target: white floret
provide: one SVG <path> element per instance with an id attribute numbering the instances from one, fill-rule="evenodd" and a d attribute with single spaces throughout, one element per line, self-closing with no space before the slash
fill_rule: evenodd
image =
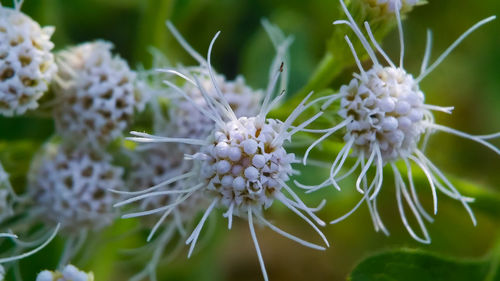
<path id="1" fill-rule="evenodd" d="M 94 277 L 92 273 L 87 273 L 78 269 L 78 268 L 72 265 L 66 265 L 62 271 L 57 271 L 53 272 L 51 271 L 45 270 L 41 272 L 37 275 L 36 281 L 94 281 Z"/>
<path id="2" fill-rule="evenodd" d="M 44 93 L 48 90 L 48 86 L 57 70 L 53 55 L 51 51 L 55 45 L 49 40 L 54 31 L 53 27 L 42 27 L 32 19 L 17 9 L 0 6 L 0 114 L 7 116 L 22 114 L 29 109 L 34 109 L 38 107 L 38 101 Z"/>
<path id="3" fill-rule="evenodd" d="M 288 154 L 282 146 L 273 144 L 274 140 L 278 137 L 282 124 L 270 119 L 261 125 L 257 117 L 242 117 L 235 121 L 228 122 L 225 127 L 216 129 L 212 134 L 210 145 L 201 150 L 210 157 L 201 164 L 207 169 L 215 165 L 215 171 L 204 175 L 208 190 L 215 192 L 216 196 L 221 198 L 221 203 L 227 207 L 234 206 L 236 214 L 242 211 L 244 215 L 250 207 L 259 213 L 262 208 L 269 208 L 275 200 L 276 194 L 280 194 L 281 186 L 275 184 L 277 180 L 287 182 L 293 170 L 291 166 L 296 160 L 294 154 Z M 228 153 L 219 153 L 222 146 Z"/>
<path id="4" fill-rule="evenodd" d="M 375 66 L 363 75 L 355 78 L 346 86 L 341 87 L 340 92 L 342 96 L 339 114 L 342 118 L 351 120 L 346 127 L 345 142 L 354 138 L 353 155 L 358 155 L 363 151 L 366 155 L 370 155 L 376 145 L 380 150 L 383 161 L 389 161 L 407 157 L 414 152 L 421 136 L 425 131 L 424 115 L 430 118 L 430 111 L 424 107 L 424 97 L 413 77 L 400 68 Z"/>
<path id="5" fill-rule="evenodd" d="M 54 117 L 57 129 L 64 137 L 81 141 L 85 139 L 91 143 L 97 142 L 105 144 L 121 135 L 123 130 L 127 127 L 132 119 L 135 110 L 144 108 L 140 89 L 144 89 L 144 85 L 136 81 L 136 73 L 131 70 L 125 60 L 111 53 L 112 43 L 101 41 L 94 42 L 82 44 L 57 53 L 59 69 L 57 84 L 54 88 L 57 96 L 58 103 L 54 111 Z"/>
<path id="6" fill-rule="evenodd" d="M 38 274 L 36 280 L 37 281 L 53 281 L 53 276 L 52 272 L 51 272 L 47 270 L 44 270 Z"/>

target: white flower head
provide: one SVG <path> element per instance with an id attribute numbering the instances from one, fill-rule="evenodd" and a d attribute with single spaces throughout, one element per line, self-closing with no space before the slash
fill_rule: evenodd
<path id="1" fill-rule="evenodd" d="M 142 84 L 136 80 L 136 73 L 130 69 L 126 61 L 117 55 L 111 54 L 112 44 L 104 41 L 97 41 L 89 43 L 85 43 L 57 53 L 57 61 L 59 68 L 55 89 L 58 103 L 54 111 L 54 117 L 58 131 L 66 138 L 81 140 L 85 139 L 91 143 L 105 144 L 121 135 L 123 130 L 127 127 L 132 119 L 135 109 L 143 109 L 141 92 L 144 88 Z"/>
<path id="2" fill-rule="evenodd" d="M 117 198 L 107 189 L 117 189 L 123 186 L 122 178 L 123 170 L 111 164 L 111 157 L 102 152 L 94 152 L 81 149 L 71 150 L 61 146 L 49 147 L 33 163 L 29 176 L 29 193 L 35 204 L 35 208 L 40 209 L 42 213 L 41 219 L 50 224 L 60 223 L 62 231 L 70 235 L 75 235 L 87 230 L 98 230 L 112 223 L 117 213 L 112 208 L 113 200 Z"/>
<path id="3" fill-rule="evenodd" d="M 238 117 L 223 94 L 211 66 L 210 59 L 211 50 L 219 33 L 213 38 L 208 51 L 208 60 L 204 59 L 192 49 L 176 31 L 170 26 L 174 34 L 188 52 L 199 61 L 201 65 L 207 69 L 212 83 L 211 87 L 217 92 L 214 98 L 201 83 L 198 74 L 170 70 L 198 88 L 206 102 L 206 107 L 200 106 L 182 89 L 169 81 L 165 81 L 171 88 L 191 102 L 205 117 L 213 121 L 215 125 L 207 138 L 180 138 L 156 136 L 144 133 L 132 132 L 136 137 L 130 139 L 138 142 L 153 143 L 158 142 L 187 144 L 199 147 L 197 152 L 187 158 L 193 162 L 196 183 L 174 191 L 179 195 L 175 202 L 148 213 L 159 212 L 167 213 L 195 193 L 203 190 L 210 202 L 197 226 L 187 240 L 186 244 L 191 244 L 188 256 L 191 255 L 206 220 L 215 208 L 221 208 L 227 210 L 224 215 L 228 220 L 228 228 L 231 228 L 234 215 L 247 219 L 252 238 L 255 244 L 265 281 L 267 276 L 255 233 L 253 221 L 255 219 L 278 233 L 303 245 L 320 250 L 325 248 L 300 239 L 276 227 L 264 218 L 263 211 L 277 200 L 299 216 L 315 229 L 328 247 L 327 240 L 315 224 L 304 213 L 308 214 L 318 224 L 325 225 L 314 213 L 315 209 L 307 207 L 293 190 L 286 183 L 294 171 L 290 165 L 297 162 L 294 155 L 286 152 L 284 145 L 295 133 L 302 130 L 321 115 L 321 112 L 298 126 L 291 125 L 295 120 L 309 105 L 303 100 L 284 122 L 267 118 L 268 111 L 284 96 L 284 92 L 272 99 L 276 84 L 283 69 L 283 65 L 279 69 L 274 69 L 262 103 L 256 114 Z M 144 194 L 127 199 L 127 203 L 143 199 L 148 194 Z M 143 215 L 148 214 L 144 212 L 130 215 Z M 150 194 L 155 194 L 150 190 Z"/>
<path id="4" fill-rule="evenodd" d="M 434 201 L 434 215 L 437 211 L 436 191 L 440 191 L 448 196 L 461 202 L 469 213 L 475 226 L 476 222 L 469 205 L 473 199 L 462 196 L 445 176 L 423 153 L 429 135 L 435 131 L 449 133 L 481 143 L 500 155 L 500 150 L 486 141 L 500 135 L 473 136 L 435 123 L 432 111 L 450 113 L 453 108 L 426 104 L 424 93 L 420 90 L 419 83 L 466 37 L 472 32 L 496 17 L 489 17 L 477 23 L 463 34 L 433 63 L 428 66 L 430 56 L 431 40 L 430 31 L 428 35 L 428 40 L 420 75 L 415 78 L 403 68 L 404 48 L 403 34 L 399 10 L 396 14 L 401 44 L 401 51 L 399 65 L 394 64 L 376 41 L 368 23 L 364 23 L 368 39 L 354 21 L 342 0 L 340 2 L 349 20 L 337 20 L 333 24 L 346 24 L 353 30 L 373 62 L 373 66 L 368 70 L 364 70 L 351 42 L 347 36 L 345 38 L 354 55 L 360 74 L 355 74 L 349 85 L 342 86 L 339 93 L 334 95 L 323 105 L 323 110 L 336 100 L 340 100 L 340 109 L 338 113 L 344 120 L 333 128 L 321 131 L 327 133 L 307 149 L 304 163 L 310 150 L 321 141 L 342 128 L 345 129 L 344 139 L 346 144 L 337 156 L 331 167 L 329 179 L 316 186 L 302 186 L 311 192 L 331 184 L 340 189 L 337 182 L 355 172 L 357 168 L 361 170 L 356 182 L 357 190 L 365 196 L 350 213 L 330 223 L 335 223 L 347 217 L 357 209 L 363 201 L 367 202 L 376 230 L 389 234 L 378 214 L 376 199 L 383 185 L 383 167 L 388 164 L 394 172 L 397 201 L 400 214 L 406 229 L 415 240 L 424 243 L 430 243 L 430 238 L 426 229 L 424 220 L 432 222 L 433 218 L 427 213 L 420 203 L 416 193 L 412 176 L 412 162 L 422 170 L 428 178 Z M 421 229 L 423 237 L 417 235 L 408 222 L 405 214 L 404 203 L 408 204 Z M 338 175 L 349 154 L 358 159 L 351 169 L 343 175 Z M 402 161 L 407 169 L 407 181 L 405 181 L 396 165 L 396 161 Z M 370 183 L 367 178 L 368 169 L 375 167 L 375 176 Z M 389 65 L 385 67 L 378 59 L 372 44 Z"/>
<path id="5" fill-rule="evenodd" d="M 66 265 L 62 271 L 58 271 L 52 272 L 54 271 L 45 270 L 41 272 L 37 275 L 36 281 L 94 281 L 94 276 L 92 272 L 88 273 L 80 270 L 76 267 L 72 265 Z"/>
<path id="6" fill-rule="evenodd" d="M 51 51 L 54 46 L 50 39 L 54 31 L 54 27 L 42 27 L 32 19 L 20 11 L 22 1 L 15 0 L 15 8 L 9 8 L 0 5 L 0 114 L 7 116 L 22 114 L 29 109 L 34 109 L 38 107 L 37 102 L 44 93 L 48 90 L 48 86 L 57 70 L 53 55 Z"/>

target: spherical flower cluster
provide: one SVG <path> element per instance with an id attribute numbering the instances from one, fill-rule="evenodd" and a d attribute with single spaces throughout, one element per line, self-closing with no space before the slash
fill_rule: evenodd
<path id="1" fill-rule="evenodd" d="M 356 77 L 347 85 L 341 87 L 340 93 L 343 97 L 340 102 L 341 108 L 338 113 L 343 118 L 352 120 L 346 127 L 346 133 L 343 138 L 347 142 L 354 138 L 353 155 L 360 155 L 361 150 L 367 155 L 371 154 L 376 145 L 380 150 L 382 160 L 387 161 L 408 157 L 416 148 L 421 135 L 426 130 L 423 121 L 425 116 L 429 116 L 431 112 L 424 107 L 424 97 L 413 77 L 400 68 L 382 67 L 378 66 L 367 71 L 365 75 Z"/>
<path id="2" fill-rule="evenodd" d="M 97 230 L 111 223 L 115 215 L 112 205 L 116 197 L 107 189 L 120 189 L 123 185 L 121 178 L 123 172 L 122 168 L 111 165 L 110 158 L 102 153 L 97 153 L 80 150 L 73 151 L 62 148 L 56 149 L 50 148 L 34 162 L 29 176 L 29 193 L 35 202 L 37 208 L 41 209 L 43 214 L 41 218 L 51 224 L 61 223 L 61 229 L 68 233 L 78 233 L 83 230 Z"/>
<path id="3" fill-rule="evenodd" d="M 54 111 L 54 117 L 58 131 L 66 138 L 80 139 L 86 139 L 91 143 L 97 142 L 104 144 L 119 136 L 132 119 L 135 109 L 143 105 L 140 91 L 143 87 L 138 87 L 136 80 L 136 73 L 131 70 L 125 60 L 111 53 L 112 44 L 103 41 L 90 42 L 62 51 L 57 55 L 59 68 L 57 85 L 54 87 L 59 101 Z"/>
<path id="4" fill-rule="evenodd" d="M 191 255 L 207 219 L 214 209 L 221 208 L 228 210 L 222 215 L 228 219 L 228 228 L 231 228 L 233 216 L 239 216 L 248 220 L 249 229 L 254 243 L 265 280 L 267 275 L 254 227 L 254 219 L 287 238 L 314 249 L 324 250 L 324 247 L 305 241 L 286 232 L 275 226 L 264 218 L 263 210 L 272 205 L 275 200 L 279 201 L 309 224 L 321 237 L 327 247 L 329 243 L 313 221 L 320 225 L 325 225 L 314 213 L 316 209 L 307 207 L 299 197 L 286 183 L 293 172 L 291 164 L 296 162 L 295 155 L 287 153 L 283 146 L 286 141 L 323 114 L 319 113 L 297 126 L 292 125 L 299 115 L 311 105 L 305 105 L 310 95 L 299 104 L 285 121 L 265 118 L 270 110 L 283 97 L 282 93 L 272 100 L 276 84 L 283 69 L 283 64 L 277 69 L 273 69 L 273 74 L 261 105 L 256 114 L 238 117 L 230 102 L 226 98 L 210 64 L 210 56 L 213 45 L 219 33 L 215 36 L 210 45 L 207 62 L 189 46 L 170 24 L 170 29 L 185 49 L 205 67 L 212 83 L 208 89 L 215 89 L 215 97 L 198 81 L 204 73 L 164 70 L 177 75 L 196 87 L 207 106 L 201 106 L 181 88 L 169 81 L 164 82 L 184 98 L 207 119 L 214 123 L 208 137 L 198 138 L 194 136 L 180 137 L 166 137 L 137 132 L 130 132 L 135 136 L 128 139 L 145 143 L 177 143 L 197 147 L 193 154 L 185 157 L 193 162 L 194 170 L 171 180 L 171 183 L 189 176 L 193 183 L 175 191 L 155 192 L 153 187 L 118 204 L 128 204 L 152 196 L 157 196 L 175 192 L 179 195 L 175 201 L 155 210 L 130 214 L 130 216 L 143 216 L 163 211 L 162 219 L 183 202 L 198 192 L 203 192 L 210 201 L 200 221 L 186 241 L 190 246 L 188 257 Z"/>
<path id="5" fill-rule="evenodd" d="M 237 212 L 245 214 L 247 210 L 251 208 L 256 212 L 260 212 L 262 207 L 269 208 L 280 192 L 282 187 L 281 182 L 286 182 L 293 171 L 290 164 L 297 162 L 294 154 L 288 154 L 283 147 L 283 143 L 278 140 L 282 124 L 270 118 L 264 122 L 256 117 L 242 117 L 237 120 L 226 123 L 224 127 L 216 129 L 211 136 L 211 144 L 201 150 L 207 156 L 202 165 L 202 176 L 207 182 L 207 189 L 214 192 L 216 197 L 220 197 L 220 202 L 228 208 L 232 206 Z"/>
<path id="6" fill-rule="evenodd" d="M 182 89 L 192 100 L 189 101 L 183 98 L 174 100 L 173 108 L 170 112 L 173 130 L 176 137 L 206 138 L 213 129 L 215 123 L 206 117 L 195 107 L 200 106 L 207 109 L 208 105 L 202 94 L 197 86 L 186 82 Z M 222 75 L 216 75 L 217 85 L 219 85 L 219 90 L 232 108 L 236 116 L 238 117 L 255 115 L 258 111 L 260 102 L 263 94 L 260 90 L 256 91 L 247 86 L 243 77 L 239 76 L 233 81 L 228 80 Z M 221 99 L 219 98 L 209 75 L 202 76 L 199 82 L 208 95 L 217 100 Z M 193 105 L 193 100 L 197 105 Z"/>
<path id="7" fill-rule="evenodd" d="M 19 11 L 19 6 L 15 9 L 0 6 L 0 114 L 8 116 L 19 114 L 23 114 L 26 110 L 38 107 L 38 100 L 48 88 L 48 83 L 50 83 L 57 69 L 51 50 L 55 45 L 49 40 L 54 31 L 53 27 L 42 27 L 31 18 Z"/>
<path id="8" fill-rule="evenodd" d="M 40 272 L 37 276 L 36 281 L 94 281 L 94 276 L 92 272 L 88 273 L 81 271 L 73 265 L 66 265 L 62 271 L 58 271 L 54 272 L 46 270 Z"/>
<path id="9" fill-rule="evenodd" d="M 354 56 L 359 71 L 347 86 L 343 86 L 338 94 L 331 95 L 321 109 L 325 110 L 335 101 L 340 100 L 341 109 L 338 113 L 344 120 L 331 129 L 318 131 L 327 133 L 308 148 L 305 159 L 309 151 L 321 141 L 342 128 L 345 129 L 344 139 L 346 143 L 336 157 L 331 167 L 329 179 L 318 185 L 308 186 L 300 185 L 312 192 L 331 184 L 340 189 L 337 182 L 355 172 L 359 166 L 360 172 L 356 180 L 356 188 L 363 196 L 360 202 L 347 214 L 331 222 L 336 223 L 344 219 L 354 212 L 363 202 L 367 203 L 376 230 L 389 234 L 378 213 L 377 204 L 378 195 L 382 188 L 384 174 L 383 169 L 385 165 L 389 165 L 393 172 L 398 209 L 403 223 L 410 235 L 416 240 L 423 243 L 430 243 L 430 238 L 424 221 L 433 222 L 432 218 L 419 201 L 412 176 L 413 172 L 412 162 L 421 169 L 428 179 L 433 197 L 434 215 L 437 211 L 437 190 L 461 202 L 475 225 L 476 220 L 468 204 L 474 200 L 460 194 L 454 186 L 423 152 L 428 136 L 435 131 L 445 132 L 476 141 L 500 155 L 500 150 L 486 141 L 499 136 L 499 134 L 476 136 L 464 133 L 435 123 L 432 111 L 451 113 L 452 107 L 443 107 L 424 103 L 424 94 L 419 88 L 420 81 L 433 71 L 455 47 L 472 32 L 496 17 L 490 17 L 478 22 L 457 39 L 435 62 L 429 65 L 431 39 L 429 31 L 420 75 L 415 78 L 403 69 L 404 49 L 404 41 L 401 19 L 396 11 L 401 50 L 397 67 L 376 41 L 369 24 L 364 22 L 367 38 L 352 17 L 343 1 L 339 0 L 348 20 L 338 20 L 333 23 L 349 25 L 374 64 L 369 70 L 365 70 L 348 36 L 344 36 Z M 408 221 L 405 211 L 405 202 L 413 215 L 421 231 L 419 236 Z M 349 155 L 357 157 L 355 164 L 344 175 L 339 174 Z M 408 178 L 406 182 L 396 164 L 399 160 L 405 165 Z M 384 66 L 380 63 L 372 44 L 388 65 Z M 375 166 L 375 173 L 370 182 L 368 176 L 368 169 Z M 424 133 L 426 137 L 420 142 L 420 138 Z"/>

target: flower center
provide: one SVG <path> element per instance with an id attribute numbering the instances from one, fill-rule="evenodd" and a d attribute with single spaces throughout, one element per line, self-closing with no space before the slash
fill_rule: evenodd
<path id="1" fill-rule="evenodd" d="M 271 119 L 262 124 L 258 124 L 258 119 L 254 117 L 250 118 L 242 117 L 235 121 L 228 122 L 224 128 L 217 128 L 212 135 L 213 143 L 202 151 L 208 156 L 202 163 L 202 175 L 208 183 L 208 190 L 215 192 L 221 199 L 221 203 L 229 207 L 233 204 L 234 210 L 244 211 L 253 206 L 268 208 L 273 202 L 277 192 L 281 189 L 280 181 L 287 181 L 292 171 L 291 164 L 295 159 L 294 154 L 288 154 L 282 146 L 271 144 L 278 136 L 281 124 Z"/>
<path id="2" fill-rule="evenodd" d="M 344 137 L 345 141 L 354 140 L 353 150 L 355 154 L 365 153 L 365 155 L 370 155 L 375 147 L 380 148 L 381 156 L 385 162 L 408 156 L 415 150 L 421 134 L 426 130 L 423 124 L 424 118 L 431 116 L 430 111 L 424 107 L 424 95 L 411 75 L 407 74 L 403 69 L 397 68 L 375 66 L 364 74 L 353 79 L 348 86 L 343 86 L 340 91 L 346 95 L 341 101 L 341 109 L 338 114 L 345 119 L 349 118 L 353 121 L 347 125 L 347 131 Z"/>

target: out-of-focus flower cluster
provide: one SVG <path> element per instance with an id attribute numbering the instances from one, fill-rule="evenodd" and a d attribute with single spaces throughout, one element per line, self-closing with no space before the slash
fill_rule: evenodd
<path id="1" fill-rule="evenodd" d="M 367 204 L 376 231 L 389 234 L 379 214 L 377 203 L 378 194 L 385 190 L 384 167 L 392 170 L 398 210 L 405 228 L 414 239 L 423 243 L 431 243 L 424 221 L 433 222 L 433 218 L 420 202 L 412 174 L 417 167 L 425 174 L 433 196 L 434 215 L 437 211 L 437 191 L 461 203 L 476 224 L 475 217 L 469 204 L 473 199 L 462 195 L 424 153 L 428 138 L 435 130 L 476 141 L 500 155 L 500 150 L 488 141 L 500 134 L 474 136 L 435 123 L 433 112 L 451 113 L 453 108 L 426 104 L 424 92 L 419 85 L 466 36 L 495 17 L 486 18 L 470 28 L 437 59 L 429 65 L 431 40 L 429 35 L 420 74 L 414 77 L 403 66 L 405 44 L 402 23 L 403 16 L 423 2 L 416 0 L 373 0 L 344 2 L 340 0 L 339 4 L 346 16 L 333 24 L 347 26 L 346 49 L 352 53 L 359 72 L 335 94 L 316 95 L 312 92 L 287 100 L 288 47 L 293 40 L 267 21 L 262 22 L 276 53 L 271 65 L 267 87 L 257 90 L 249 86 L 242 74 L 231 80 L 215 70 L 211 63 L 212 50 L 220 33 L 214 35 L 206 56 L 199 55 L 168 21 L 167 26 L 177 41 L 197 62 L 195 66 L 170 65 L 167 59 L 156 57 L 153 70 L 134 71 L 123 58 L 112 52 L 114 44 L 100 39 L 51 52 L 55 45 L 49 40 L 55 28 L 42 26 L 20 11 L 22 1 L 15 1 L 15 8 L 0 6 L 0 115 L 11 116 L 38 110 L 49 111 L 55 123 L 56 132 L 32 159 L 25 193 L 19 196 L 9 182 L 9 176 L 0 163 L 0 222 L 9 221 L 9 229 L 0 234 L 0 238 L 12 239 L 14 246 L 6 246 L 9 257 L 0 260 L 7 270 L 20 265 L 14 262 L 39 251 L 57 235 L 65 240 L 57 271 L 40 271 L 36 281 L 94 281 L 93 274 L 81 271 L 70 263 L 78 264 L 80 258 L 88 256 L 91 249 L 85 243 L 100 243 L 98 234 L 120 218 L 140 218 L 139 228 L 148 232 L 146 240 L 151 246 L 137 251 L 147 256 L 142 269 L 129 280 L 156 279 L 156 269 L 163 258 L 175 256 L 176 252 L 166 250 L 179 240 L 189 245 L 188 258 L 192 254 L 210 215 L 220 209 L 231 230 L 234 217 L 247 221 L 264 279 L 269 280 L 255 230 L 255 224 L 263 225 L 282 236 L 312 249 L 327 250 L 329 242 L 320 228 L 327 224 L 317 216 L 327 198 L 316 207 L 306 205 L 292 183 L 308 193 L 332 186 L 340 190 L 351 187 L 341 185 L 340 180 L 355 175 L 354 188 L 362 195 L 359 203 L 344 216 L 331 222 L 335 223 L 348 217 L 363 203 Z M 307 162 L 311 151 L 318 145 L 336 135 L 343 147 L 335 153 L 328 178 L 319 184 L 307 185 L 290 179 L 298 173 L 294 165 Z M 283 205 L 317 233 L 322 241 L 321 245 L 306 241 L 281 229 L 268 220 L 269 210 L 276 203 Z M 399 64 L 395 64 L 380 46 L 377 30 L 372 31 L 372 22 L 381 31 L 397 26 L 401 46 Z M 295 141 L 295 135 L 314 137 L 309 147 Z M 415 232 L 404 210 L 411 210 L 421 233 Z M 22 242 L 10 231 L 26 233 L 31 243 Z M 271 111 L 278 108 L 286 112 L 284 120 L 272 116 Z M 362 62 L 364 55 L 374 64 L 368 67 Z M 358 56 L 358 46 L 364 47 L 363 55 Z M 133 122 L 139 116 L 141 124 Z"/>

